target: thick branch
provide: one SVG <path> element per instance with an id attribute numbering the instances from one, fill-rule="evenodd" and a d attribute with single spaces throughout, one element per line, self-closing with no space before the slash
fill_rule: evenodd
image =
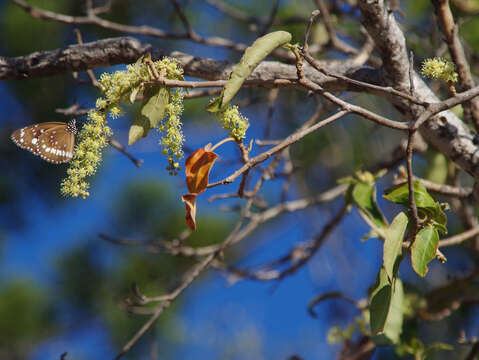
<path id="1" fill-rule="evenodd" d="M 389 12 L 383 0 L 360 0 L 359 5 L 364 19 L 363 23 L 379 50 L 384 64 L 386 83 L 398 90 L 405 92 L 409 91 L 410 84 L 408 71 L 409 67 L 409 62 L 404 35 L 391 12 Z M 477 141 L 476 137 L 464 123 L 450 111 L 445 111 L 427 120 L 418 130 L 426 140 L 467 172 L 479 180 L 479 153 L 476 145 Z M 419 76 L 415 75 L 413 80 L 415 85 L 414 93 L 410 94 L 421 100 L 432 102 L 439 101 L 436 96 L 423 81 Z M 397 106 L 403 109 L 405 114 L 412 113 L 415 118 L 419 118 L 424 110 L 418 106 L 412 105 L 403 99 L 391 97 L 391 101 Z"/>
<path id="2" fill-rule="evenodd" d="M 0 57 L 0 80 L 7 80 L 56 75 L 76 71 L 84 71 L 91 68 L 134 62 L 144 53 L 151 52 L 154 60 L 166 55 L 176 58 L 183 67 L 185 75 L 210 80 L 222 80 L 227 79 L 234 65 L 227 62 L 222 62 L 178 52 L 167 54 L 167 52 L 130 37 L 119 37 L 82 44 L 72 45 L 64 49 L 34 53 L 23 57 L 11 58 Z M 479 180 L 479 153 L 476 146 L 476 137 L 451 111 L 445 111 L 424 124 L 419 130 L 427 140 L 462 168 Z M 270 61 L 260 63 L 248 80 L 254 80 L 257 86 L 274 87 L 284 86 L 304 89 L 297 80 L 296 66 Z M 381 91 L 364 88 L 342 79 L 325 76 L 306 64 L 303 67 L 305 78 L 320 86 L 326 91 L 370 91 L 381 96 Z M 383 71 L 366 67 L 358 69 L 350 69 L 339 66 L 327 67 L 328 72 L 344 75 L 355 80 L 367 82 L 378 85 L 385 85 L 383 81 L 384 75 Z M 419 77 L 415 77 L 415 96 L 425 102 L 438 102 L 437 98 Z M 408 101 L 402 101 L 392 95 L 383 92 L 393 103 L 406 110 L 405 102 L 410 105 Z M 320 67 L 327 64 L 318 63 Z"/>
<path id="3" fill-rule="evenodd" d="M 29 78 L 55 75 L 77 71 L 83 71 L 94 68 L 134 62 L 142 55 L 149 51 L 157 58 L 167 55 L 162 51 L 156 51 L 152 49 L 150 44 L 144 44 L 134 38 L 128 37 L 122 37 L 120 38 L 111 38 L 88 43 L 71 45 L 64 49 L 36 52 L 26 56 L 13 58 L 0 57 L 0 80 L 16 80 Z"/>

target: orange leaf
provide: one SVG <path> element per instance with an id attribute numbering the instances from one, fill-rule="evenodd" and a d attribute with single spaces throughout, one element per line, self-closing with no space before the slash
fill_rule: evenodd
<path id="1" fill-rule="evenodd" d="M 218 155 L 213 152 L 205 151 L 205 149 L 200 148 L 189 156 L 186 160 L 185 165 L 186 179 L 187 187 L 191 194 L 199 194 L 205 191 L 208 184 L 208 180 L 210 171 Z"/>
<path id="2" fill-rule="evenodd" d="M 196 223 L 195 219 L 196 215 L 196 195 L 194 194 L 186 194 L 182 196 L 182 200 L 185 204 L 186 208 L 186 215 L 185 219 L 187 224 L 192 230 L 196 230 Z"/>

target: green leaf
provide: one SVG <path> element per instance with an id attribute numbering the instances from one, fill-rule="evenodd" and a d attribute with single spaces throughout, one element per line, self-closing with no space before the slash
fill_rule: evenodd
<path id="1" fill-rule="evenodd" d="M 426 358 L 427 358 L 434 352 L 442 350 L 450 351 L 454 349 L 453 346 L 452 346 L 448 344 L 437 342 L 439 343 L 434 343 L 428 346 L 427 347 L 424 352 L 425 359 Z"/>
<path id="2" fill-rule="evenodd" d="M 220 96 L 214 99 L 207 105 L 206 110 L 213 113 L 217 112 L 221 110 L 223 93 L 224 93 L 224 90 L 223 90 L 220 95 Z"/>
<path id="3" fill-rule="evenodd" d="M 403 357 L 407 355 L 413 355 L 424 351 L 424 346 L 421 341 L 414 337 L 414 338 L 410 339 L 409 343 L 405 343 L 403 342 L 399 344 L 395 347 L 395 352 L 398 356 Z"/>
<path id="4" fill-rule="evenodd" d="M 402 330 L 403 318 L 403 310 L 404 292 L 402 283 L 399 278 L 395 278 L 392 287 L 385 271 L 382 267 L 378 275 L 379 285 L 373 293 L 371 300 L 370 312 L 371 326 L 371 330 L 375 336 L 371 339 L 378 345 L 388 345 L 395 344 L 399 342 Z"/>
<path id="5" fill-rule="evenodd" d="M 434 221 L 433 220 L 432 224 L 436 230 L 444 235 L 448 233 L 447 229 L 448 228 L 443 225 Z"/>
<path id="6" fill-rule="evenodd" d="M 357 183 L 353 188 L 352 193 L 352 197 L 357 206 L 370 218 L 373 223 L 379 227 L 386 227 L 387 225 L 383 215 L 378 206 L 376 202 L 376 192 L 374 184 L 362 183 Z"/>
<path id="7" fill-rule="evenodd" d="M 141 114 L 149 120 L 150 124 L 150 128 L 155 128 L 159 122 L 164 118 L 166 111 L 166 107 L 169 102 L 169 91 L 165 87 L 155 86 L 146 91 L 145 92 L 146 100 L 141 110 Z"/>
<path id="8" fill-rule="evenodd" d="M 358 183 L 359 181 L 358 179 L 353 176 L 346 176 L 348 177 L 339 178 L 337 181 L 338 184 L 344 184 L 353 185 Z"/>
<path id="9" fill-rule="evenodd" d="M 134 122 L 129 131 L 129 139 L 128 144 L 131 145 L 143 137 L 146 137 L 149 131 L 157 126 L 159 122 L 164 118 L 166 112 L 166 108 L 169 102 L 169 92 L 166 88 L 158 86 L 154 86 L 145 90 L 144 93 L 145 98 L 143 107 L 142 107 L 139 115 L 135 118 Z"/>
<path id="10" fill-rule="evenodd" d="M 391 282 L 393 278 L 394 271 L 398 269 L 402 256 L 402 245 L 405 232 L 407 227 L 408 221 L 408 217 L 404 212 L 400 212 L 394 219 L 390 226 L 387 228 L 383 251 L 383 260 L 384 268 Z"/>
<path id="11" fill-rule="evenodd" d="M 430 207 L 419 209 L 418 214 L 423 218 L 425 214 L 437 230 L 443 234 L 447 234 L 447 217 L 442 209 L 440 203 L 436 202 L 434 207 Z"/>
<path id="12" fill-rule="evenodd" d="M 436 230 L 444 234 L 447 234 L 447 217 L 441 207 L 441 205 L 432 198 L 427 191 L 426 187 L 421 182 L 414 182 L 414 190 L 416 205 L 418 209 L 418 214 L 421 219 L 426 219 L 434 226 Z M 392 202 L 409 206 L 409 198 L 408 185 L 406 184 L 401 185 L 401 186 L 386 190 L 385 198 L 392 201 Z"/>
<path id="13" fill-rule="evenodd" d="M 434 207 L 430 207 L 418 209 L 418 214 L 420 218 L 427 217 L 429 221 L 437 230 L 443 234 L 447 234 L 447 218 L 440 205 L 437 201 Z"/>
<path id="14" fill-rule="evenodd" d="M 391 282 L 386 272 L 382 266 L 377 277 L 375 286 L 370 299 L 370 324 L 372 333 L 376 335 L 383 332 L 391 304 L 392 290 Z"/>
<path id="15" fill-rule="evenodd" d="M 438 247 L 439 237 L 437 229 L 434 226 L 430 225 L 418 231 L 411 249 L 411 259 L 413 268 L 416 273 L 424 278 L 428 271 L 427 265 L 430 261 L 434 259 Z"/>
<path id="16" fill-rule="evenodd" d="M 243 83 L 249 76 L 260 62 L 276 48 L 290 42 L 292 38 L 290 33 L 283 31 L 277 31 L 265 35 L 257 39 L 251 46 L 247 48 L 242 58 L 231 74 L 230 77 L 218 99 L 208 105 L 206 109 L 211 112 L 217 112 L 227 104 L 228 104 L 241 87 Z"/>
<path id="17" fill-rule="evenodd" d="M 372 238 L 380 238 L 380 234 L 375 230 L 374 229 L 370 229 L 370 231 L 362 236 L 360 240 L 362 242 L 366 242 L 368 240 Z"/>
<path id="18" fill-rule="evenodd" d="M 129 130 L 129 136 L 128 145 L 131 145 L 143 137 L 145 137 L 150 129 L 150 123 L 148 119 L 140 114 L 135 118 L 135 119 Z"/>
<path id="19" fill-rule="evenodd" d="M 400 204 L 407 206 L 409 205 L 409 194 L 408 185 L 406 182 L 405 184 L 395 187 L 389 189 L 385 191 L 387 193 L 383 197 L 395 203 Z M 436 202 L 434 200 L 428 193 L 426 188 L 421 182 L 415 181 L 413 185 L 414 189 L 414 194 L 416 205 L 416 207 L 435 207 Z"/>

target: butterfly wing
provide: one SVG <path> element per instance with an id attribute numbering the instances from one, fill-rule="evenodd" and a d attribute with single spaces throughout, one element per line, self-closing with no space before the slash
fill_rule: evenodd
<path id="1" fill-rule="evenodd" d="M 12 133 L 11 138 L 14 143 L 18 146 L 31 152 L 36 155 L 39 155 L 38 148 L 38 143 L 40 135 L 49 129 L 64 124 L 60 122 L 47 122 L 45 123 L 32 125 L 19 129 Z"/>
<path id="2" fill-rule="evenodd" d="M 75 142 L 75 132 L 70 132 L 65 123 L 61 123 L 59 125 L 52 127 L 43 132 L 38 138 L 38 149 L 37 147 L 38 155 L 43 159 L 49 162 L 57 164 L 70 162 L 72 160 Z"/>
<path id="3" fill-rule="evenodd" d="M 29 151 L 47 161 L 56 164 L 69 162 L 72 159 L 75 142 L 76 129 L 74 120 L 68 124 L 61 122 L 48 122 L 32 125 L 17 130 L 10 136 L 14 143 L 20 147 Z"/>

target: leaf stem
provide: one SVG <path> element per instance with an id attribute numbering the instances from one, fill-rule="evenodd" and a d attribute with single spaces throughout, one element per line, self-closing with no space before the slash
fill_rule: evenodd
<path id="1" fill-rule="evenodd" d="M 226 138 L 222 140 L 216 144 L 211 148 L 210 147 L 209 151 L 214 151 L 216 148 L 229 141 L 235 141 L 235 139 L 231 137 L 227 137 L 229 138 Z"/>

